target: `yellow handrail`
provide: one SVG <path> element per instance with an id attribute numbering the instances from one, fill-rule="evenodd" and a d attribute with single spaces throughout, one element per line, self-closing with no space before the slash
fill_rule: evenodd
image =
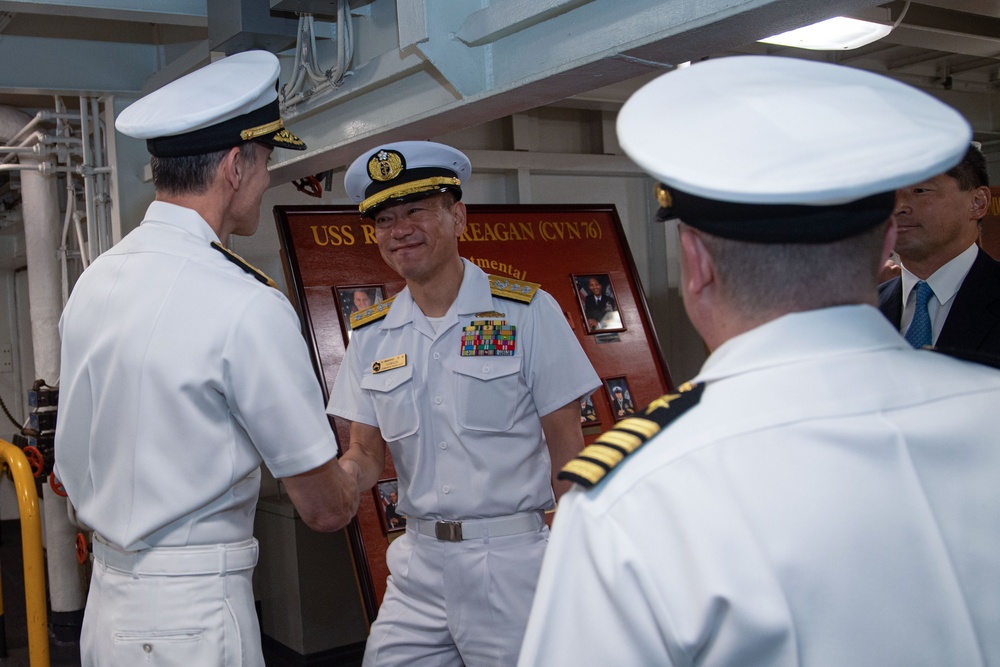
<path id="1" fill-rule="evenodd" d="M 0 439 L 0 458 L 11 472 L 18 501 L 21 529 L 29 654 L 30 667 L 50 667 L 45 587 L 44 564 L 39 506 L 35 481 L 26 457 L 19 447 Z"/>

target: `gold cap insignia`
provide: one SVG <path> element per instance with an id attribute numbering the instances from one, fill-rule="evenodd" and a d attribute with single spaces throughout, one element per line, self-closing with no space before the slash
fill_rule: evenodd
<path id="1" fill-rule="evenodd" d="M 658 204 L 661 208 L 668 208 L 672 207 L 672 197 L 669 191 L 661 184 L 658 182 L 654 188 L 654 193 L 656 197 Z"/>
<path id="2" fill-rule="evenodd" d="M 384 149 L 379 151 L 369 159 L 367 167 L 369 176 L 375 181 L 385 182 L 395 179 L 405 168 L 405 160 L 400 152 L 392 150 L 386 150 Z"/>

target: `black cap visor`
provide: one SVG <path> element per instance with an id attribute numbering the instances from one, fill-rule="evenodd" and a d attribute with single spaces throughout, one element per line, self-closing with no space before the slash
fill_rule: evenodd
<path id="1" fill-rule="evenodd" d="M 670 208 L 661 207 L 657 214 L 657 220 L 677 218 L 692 227 L 716 236 L 741 241 L 764 243 L 827 243 L 851 237 L 887 221 L 891 215 L 895 202 L 895 192 L 891 191 L 877 194 L 844 204 L 816 205 L 752 204 L 726 202 L 699 197 L 674 188 L 662 187 L 670 193 Z"/>
<path id="2" fill-rule="evenodd" d="M 147 148 L 150 154 L 159 157 L 181 157 L 206 154 L 228 149 L 248 141 L 253 141 L 291 150 L 303 150 L 307 147 L 300 139 L 284 127 L 280 117 L 278 100 L 248 113 L 209 127 L 182 134 L 151 139 L 147 139 Z"/>

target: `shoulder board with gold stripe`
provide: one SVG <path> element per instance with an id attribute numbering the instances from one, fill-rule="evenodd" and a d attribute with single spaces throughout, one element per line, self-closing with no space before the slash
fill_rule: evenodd
<path id="1" fill-rule="evenodd" d="M 256 280 L 273 288 L 277 288 L 275 281 L 235 253 L 214 240 L 210 245 L 220 252 L 230 261 L 235 264 L 255 278 Z"/>
<path id="2" fill-rule="evenodd" d="M 523 281 L 515 280 L 508 277 L 497 275 L 488 275 L 492 294 L 497 297 L 510 299 L 527 303 L 531 302 L 535 294 L 540 288 L 540 284 Z"/>
<path id="3" fill-rule="evenodd" d="M 558 475 L 558 479 L 572 481 L 588 489 L 592 488 L 629 455 L 634 452 L 669 424 L 698 403 L 704 388 L 703 384 L 692 385 L 687 383 L 679 388 L 678 393 L 665 395 L 655 400 L 640 413 L 621 421 L 612 429 L 604 433 L 592 444 L 583 449 L 579 455 L 564 466 Z"/>
<path id="4" fill-rule="evenodd" d="M 354 330 L 365 326 L 386 316 L 395 297 L 394 295 L 370 307 L 352 314 L 349 319 L 351 329 Z"/>

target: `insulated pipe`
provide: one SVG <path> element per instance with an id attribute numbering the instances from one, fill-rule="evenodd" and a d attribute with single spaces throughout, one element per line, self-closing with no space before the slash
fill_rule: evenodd
<path id="1" fill-rule="evenodd" d="M 58 261 L 59 236 L 61 231 L 56 176 L 40 173 L 41 161 L 37 156 L 20 155 L 20 172 L 26 255 L 28 264 L 29 297 L 36 376 L 54 385 L 59 376 L 59 339 L 57 327 L 61 311 L 60 269 Z M 31 120 L 25 113 L 8 107 L 0 107 L 0 137 L 12 136 L 21 127 Z"/>
<path id="2" fill-rule="evenodd" d="M 41 161 L 36 157 L 21 156 L 22 215 L 24 223 L 30 315 L 36 377 L 54 386 L 60 376 L 58 323 L 62 308 L 61 275 L 58 255 L 61 231 L 56 176 L 40 172 Z M 43 491 L 46 545 L 49 580 L 49 595 L 53 614 L 75 614 L 84 608 L 85 594 L 83 571 L 76 559 L 75 530 L 69 523 L 65 498 Z M 0 107 L 0 140 L 15 136 L 32 119 L 21 111 L 8 107 Z"/>

